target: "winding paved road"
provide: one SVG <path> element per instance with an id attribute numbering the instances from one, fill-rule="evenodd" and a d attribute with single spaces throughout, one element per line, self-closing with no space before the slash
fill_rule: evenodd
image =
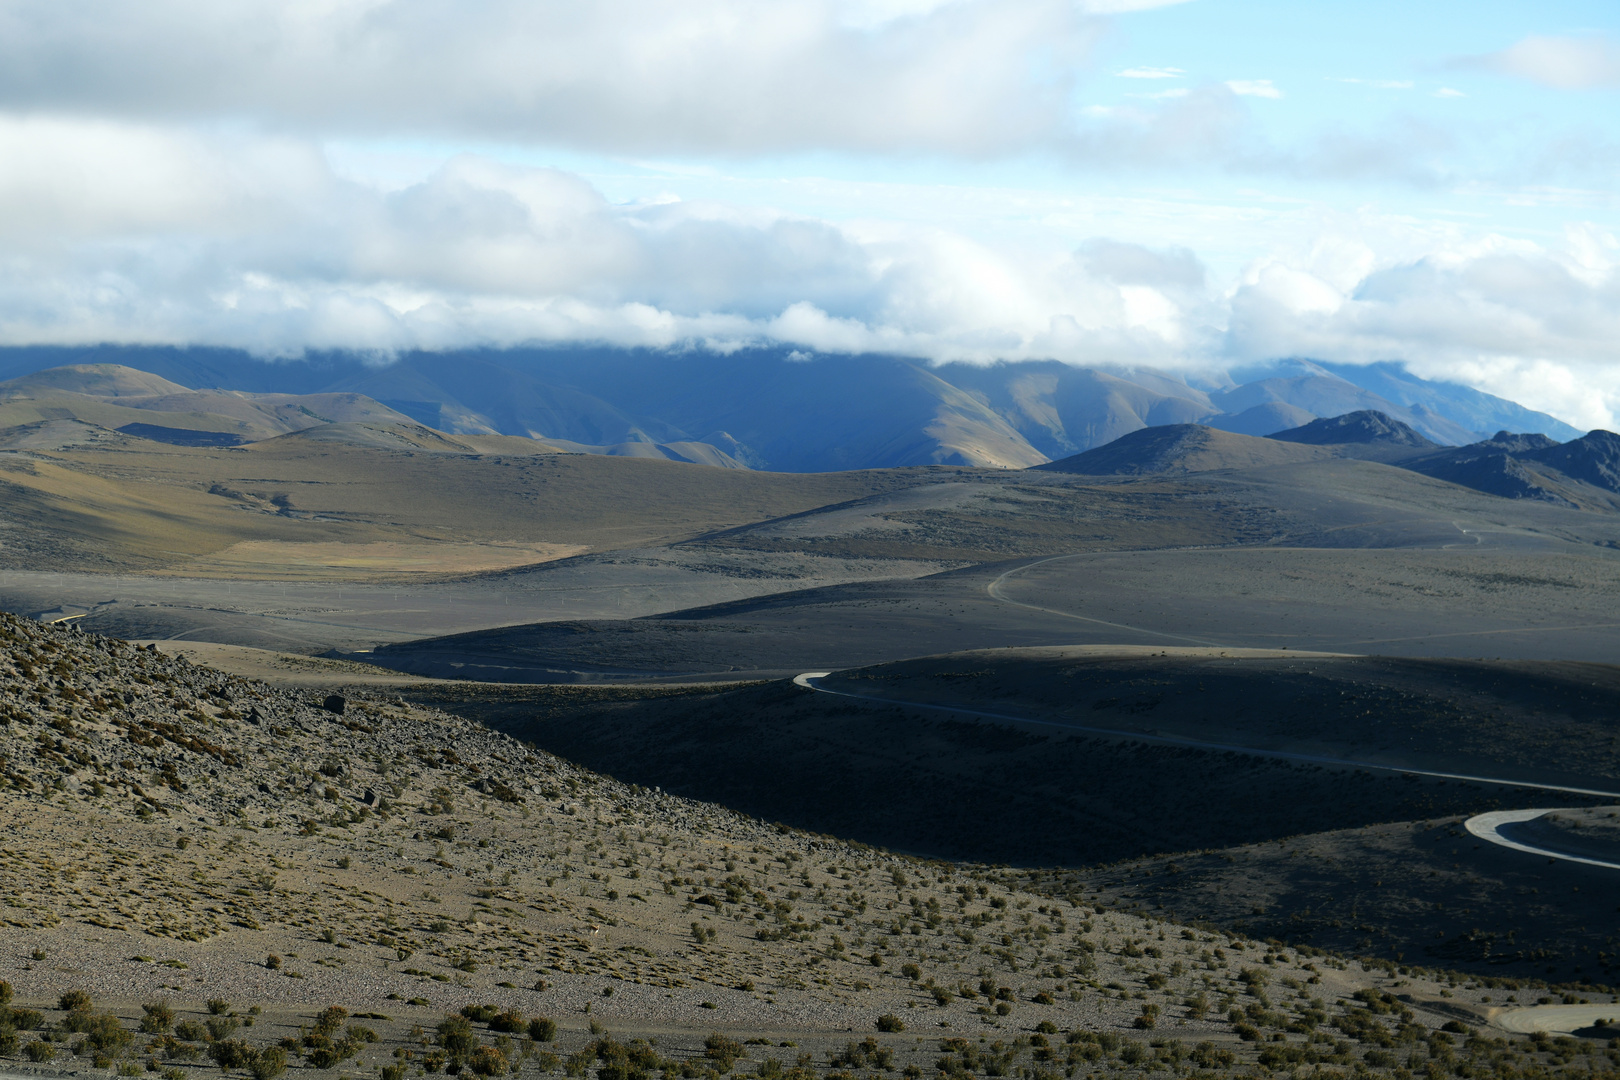
<path id="1" fill-rule="evenodd" d="M 1620 870 L 1620 862 L 1596 859 L 1570 854 L 1556 849 L 1527 845 L 1503 836 L 1497 831 L 1500 826 L 1524 822 L 1555 812 L 1560 808 L 1531 809 L 1495 811 L 1479 814 L 1465 821 L 1465 829 L 1475 836 L 1501 846 L 1522 852 L 1590 866 Z"/>

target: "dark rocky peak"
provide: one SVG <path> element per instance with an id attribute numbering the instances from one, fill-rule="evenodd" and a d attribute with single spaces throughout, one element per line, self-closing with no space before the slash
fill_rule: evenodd
<path id="1" fill-rule="evenodd" d="M 1557 469 L 1568 476 L 1611 491 L 1620 492 L 1620 434 L 1599 429 L 1590 432 L 1581 438 L 1523 455 Z"/>
<path id="2" fill-rule="evenodd" d="M 1374 443 L 1419 449 L 1433 448 L 1439 446 L 1407 424 L 1377 410 L 1361 410 L 1334 417 L 1318 419 L 1299 427 L 1275 433 L 1267 437 L 1275 440 L 1314 445 L 1341 445 Z"/>
<path id="3" fill-rule="evenodd" d="M 1498 432 L 1489 439 L 1475 444 L 1471 448 L 1485 452 L 1498 453 L 1517 454 L 1549 449 L 1559 445 L 1558 441 L 1539 433 L 1519 434 L 1504 430 Z"/>

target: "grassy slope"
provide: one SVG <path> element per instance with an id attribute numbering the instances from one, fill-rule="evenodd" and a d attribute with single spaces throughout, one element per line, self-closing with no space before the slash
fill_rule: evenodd
<path id="1" fill-rule="evenodd" d="M 9 561 L 17 568 L 188 570 L 188 561 L 248 540 L 287 543 L 543 543 L 601 549 L 670 542 L 916 483 L 932 473 L 918 470 L 808 475 L 754 473 L 655 460 L 557 454 L 540 456 L 452 454 L 370 448 L 290 435 L 243 451 L 174 447 L 136 442 L 115 451 L 83 450 L 8 456 L 0 465 L 6 519 L 19 533 Z"/>

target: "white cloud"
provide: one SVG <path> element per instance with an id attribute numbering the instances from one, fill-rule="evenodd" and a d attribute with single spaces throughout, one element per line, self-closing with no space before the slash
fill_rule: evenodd
<path id="1" fill-rule="evenodd" d="M 1117 77 L 1137 79 L 1172 79 L 1184 77 L 1185 73 L 1183 69 L 1171 67 L 1133 67 L 1116 73 Z"/>
<path id="2" fill-rule="evenodd" d="M 1406 359 L 1421 374 L 1450 378 L 1507 396 L 1584 426 L 1614 428 L 1620 413 L 1620 240 L 1594 225 L 1573 229 L 1558 248 L 1493 236 L 1436 245 L 1417 258 L 1364 265 L 1351 281 L 1330 282 L 1295 264 L 1254 266 L 1233 294 L 1227 346 L 1233 355 L 1254 359 L 1293 355 L 1348 362 Z"/>
<path id="3" fill-rule="evenodd" d="M 0 108 L 22 113 L 91 115 L 148 121 L 250 122 L 317 135 L 432 135 L 561 144 L 625 154 L 690 153 L 745 154 L 821 149 L 879 152 L 1005 153 L 1048 144 L 1069 130 L 1069 92 L 1104 23 L 1069 0 L 687 0 L 605 0 L 584 4 L 552 0 L 231 0 L 167 0 L 111 5 L 88 0 L 0 4 Z"/>
<path id="4" fill-rule="evenodd" d="M 1578 90 L 1620 85 L 1620 45 L 1607 37 L 1594 35 L 1582 37 L 1552 36 L 1528 36 L 1501 52 L 1459 61 L 1459 66 L 1483 67 L 1559 89 Z"/>
<path id="5" fill-rule="evenodd" d="M 1467 96 L 1464 92 L 1450 87 L 1440 87 L 1433 92 L 1432 96 L 1439 98 L 1454 99 L 1463 98 Z"/>
<path id="6" fill-rule="evenodd" d="M 1266 79 L 1256 79 L 1254 80 L 1229 80 L 1225 84 L 1235 95 L 1272 99 L 1280 99 L 1284 94 L 1275 86 L 1272 80 Z"/>

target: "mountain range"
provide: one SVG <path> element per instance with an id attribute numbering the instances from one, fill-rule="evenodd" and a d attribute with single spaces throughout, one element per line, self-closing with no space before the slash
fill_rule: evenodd
<path id="1" fill-rule="evenodd" d="M 1258 468 L 1340 458 L 1382 462 L 1493 495 L 1546 502 L 1579 510 L 1620 511 L 1620 434 L 1599 430 L 1561 444 L 1541 434 L 1500 433 L 1462 447 L 1441 447 L 1408 425 L 1381 412 L 1366 410 L 1314 421 L 1264 437 L 1243 435 L 1200 424 L 1176 424 L 1140 429 L 1103 446 L 1036 467 L 1043 471 L 1099 476 L 1154 476 Z"/>
<path id="2" fill-rule="evenodd" d="M 1240 435 L 1263 436 L 1354 411 L 1378 411 L 1440 446 L 1473 444 L 1502 429 L 1542 434 L 1562 443 L 1581 433 L 1559 420 L 1465 386 L 1422 380 L 1392 362 L 1361 367 L 1290 359 L 1241 382 L 1222 372 L 1187 379 L 1155 370 L 1077 367 L 1057 362 L 936 365 L 887 356 L 804 355 L 772 348 L 732 352 L 572 348 L 406 354 L 386 364 L 344 353 L 273 362 L 226 350 L 102 346 L 88 349 L 22 348 L 0 350 L 0 418 L 7 426 L 65 417 L 166 442 L 248 442 L 326 423 L 419 424 L 454 436 L 508 435 L 543 441 L 549 448 L 794 472 L 938 464 L 1023 468 L 1071 456 L 1147 427 L 1194 423 Z"/>

